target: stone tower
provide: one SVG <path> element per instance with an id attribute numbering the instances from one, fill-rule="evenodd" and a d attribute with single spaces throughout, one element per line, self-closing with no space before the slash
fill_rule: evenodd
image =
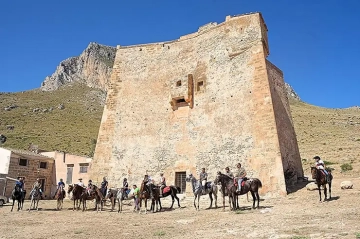
<path id="1" fill-rule="evenodd" d="M 220 24 L 212 23 L 200 27 L 198 31 L 173 41 L 131 46 L 118 46 L 94 156 L 90 170 L 91 178 L 99 183 L 103 176 L 107 176 L 111 186 L 120 186 L 123 178 L 127 177 L 130 183 L 139 183 L 146 173 L 156 176 L 163 171 L 169 184 L 175 184 L 181 187 L 183 191 L 192 191 L 184 182 L 184 175 L 190 172 L 197 176 L 202 166 L 207 169 L 210 181 L 215 178 L 216 172 L 228 166 L 234 170 L 236 163 L 241 162 L 250 176 L 259 178 L 264 183 L 260 193 L 272 197 L 286 194 L 286 183 L 294 182 L 303 175 L 303 171 L 288 101 L 286 96 L 282 71 L 267 60 L 269 49 L 266 25 L 260 13 L 255 13 L 230 17 L 226 17 L 226 21 Z"/>

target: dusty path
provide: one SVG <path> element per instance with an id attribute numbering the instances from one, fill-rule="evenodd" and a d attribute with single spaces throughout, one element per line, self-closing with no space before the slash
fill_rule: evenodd
<path id="1" fill-rule="evenodd" d="M 193 207 L 191 200 L 187 199 L 181 202 L 184 208 L 152 214 L 142 215 L 131 212 L 132 207 L 124 206 L 125 213 L 120 214 L 113 212 L 105 211 L 98 213 L 91 211 L 82 212 L 69 210 L 71 202 L 66 200 L 63 211 L 54 211 L 56 201 L 39 201 L 40 212 L 30 211 L 10 212 L 11 207 L 7 206 L 0 208 L 0 238 L 93 238 L 207 238 L 332 238 L 356 238 L 356 234 L 360 234 L 360 189 L 355 185 L 360 185 L 360 178 L 351 178 L 355 186 L 352 190 L 341 190 L 339 185 L 344 179 L 334 179 L 333 194 L 334 200 L 323 203 L 318 203 L 318 191 L 308 191 L 304 188 L 281 199 L 269 199 L 260 202 L 261 210 L 251 210 L 247 208 L 238 212 L 230 212 L 228 207 L 224 213 L 221 208 L 212 210 L 204 210 L 209 201 L 204 199 L 201 205 L 202 210 L 197 213 Z M 241 201 L 242 205 L 251 206 L 249 202 Z M 219 197 L 218 206 L 222 205 L 222 201 Z M 163 206 L 168 206 L 169 202 L 164 201 Z M 23 206 L 27 209 L 29 205 L 29 201 Z"/>

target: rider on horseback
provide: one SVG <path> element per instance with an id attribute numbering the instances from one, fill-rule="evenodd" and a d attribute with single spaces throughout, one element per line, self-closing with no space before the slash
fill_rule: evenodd
<path id="1" fill-rule="evenodd" d="M 58 190 L 62 190 L 64 195 L 65 195 L 65 190 L 64 192 L 65 184 L 66 183 L 64 183 L 62 178 L 60 178 L 60 180 L 57 185 L 57 189 L 55 193 L 55 196 L 57 194 Z"/>
<path id="2" fill-rule="evenodd" d="M 202 168 L 202 172 L 200 174 L 200 180 L 202 188 L 202 194 L 205 194 L 206 185 L 207 181 L 207 177 L 208 175 L 205 170 L 205 168 Z"/>
<path id="3" fill-rule="evenodd" d="M 19 187 L 21 191 L 22 192 L 23 192 L 24 186 L 24 182 L 22 177 L 19 177 L 17 181 L 15 182 L 15 186 L 19 186 Z"/>
<path id="4" fill-rule="evenodd" d="M 246 175 L 246 173 L 245 169 L 241 167 L 241 163 L 238 163 L 237 166 L 237 170 L 235 174 L 235 179 L 237 179 L 238 185 L 238 190 L 235 192 L 240 192 L 241 190 L 241 184 L 244 179 Z"/>
<path id="5" fill-rule="evenodd" d="M 32 192 L 37 189 L 39 190 L 39 193 L 42 200 L 43 198 L 42 191 L 41 186 L 42 188 L 41 182 L 39 178 L 38 177 L 35 183 L 34 183 L 32 187 L 32 191 L 30 192 L 30 196 Z"/>
<path id="6" fill-rule="evenodd" d="M 88 183 L 88 185 L 86 189 L 89 196 L 90 196 L 92 191 L 91 191 L 93 184 L 92 185 L 92 180 L 89 180 Z"/>
<path id="7" fill-rule="evenodd" d="M 160 178 L 159 182 L 160 190 L 159 189 L 160 193 L 159 195 L 161 198 L 163 193 L 162 192 L 163 188 L 167 187 L 166 186 L 166 180 L 163 173 L 160 173 Z"/>
<path id="8" fill-rule="evenodd" d="M 229 167 L 226 167 L 225 170 L 225 175 L 226 175 L 232 178 L 234 177 L 233 173 L 230 171 Z"/>
<path id="9" fill-rule="evenodd" d="M 326 181 L 329 182 L 330 180 L 329 174 L 325 168 L 325 164 L 324 164 L 323 160 L 321 160 L 319 156 L 316 156 L 312 159 L 315 159 L 316 162 L 315 163 L 316 168 L 323 171 L 325 173 L 326 177 Z"/>

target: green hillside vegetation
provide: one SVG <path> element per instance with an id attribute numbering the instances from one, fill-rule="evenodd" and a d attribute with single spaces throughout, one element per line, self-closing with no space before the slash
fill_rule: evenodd
<path id="1" fill-rule="evenodd" d="M 300 152 L 305 168 L 309 170 L 309 165 L 315 163 L 312 159 L 315 155 L 319 155 L 330 168 L 334 168 L 336 172 L 344 171 L 342 165 L 346 164 L 353 165 L 359 165 L 360 161 L 360 108 L 334 109 L 324 108 L 311 105 L 302 102 L 291 100 L 290 103 L 292 115 Z M 360 172 L 358 167 L 353 167 L 354 170 L 348 173 L 357 174 Z"/>
<path id="2" fill-rule="evenodd" d="M 92 156 L 96 142 L 104 105 L 105 93 L 97 89 L 93 89 L 78 83 L 61 87 L 60 89 L 52 92 L 44 92 L 37 90 L 15 93 L 0 94 L 0 134 L 7 135 L 7 142 L 1 146 L 20 149 L 28 149 L 30 143 L 38 145 L 40 149 L 65 151 L 74 154 Z M 332 167 L 341 172 L 341 165 L 348 164 L 352 166 L 351 173 L 358 173 L 358 167 L 354 167 L 360 160 L 360 108 L 340 109 L 331 109 L 318 107 L 294 100 L 289 100 L 301 155 L 306 171 L 313 162 L 312 157 L 316 155 L 320 156 Z M 8 125 L 14 125 L 14 130 L 6 129 Z M 18 106 L 10 110 L 4 110 L 10 106 Z M 58 109 L 59 104 L 64 104 L 64 109 Z"/>
<path id="3" fill-rule="evenodd" d="M 28 149 L 30 144 L 38 145 L 39 149 L 51 151 L 57 150 L 80 155 L 92 156 L 96 141 L 102 115 L 105 93 L 99 90 L 90 88 L 84 85 L 78 83 L 62 87 L 58 90 L 51 92 L 43 92 L 39 90 L 34 90 L 16 93 L 0 93 L 0 134 L 6 135 L 7 141 L 0 146 L 19 149 Z M 64 105 L 64 109 L 59 109 L 60 104 Z M 5 108 L 12 106 L 10 110 L 5 110 Z M 9 129 L 9 126 L 14 126 L 13 130 Z"/>

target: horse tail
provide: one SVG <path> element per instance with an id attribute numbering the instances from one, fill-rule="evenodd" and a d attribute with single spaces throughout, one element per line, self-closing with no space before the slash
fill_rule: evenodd
<path id="1" fill-rule="evenodd" d="M 254 178 L 254 182 L 256 182 L 256 183 L 260 189 L 261 187 L 262 189 L 262 183 L 258 178 Z"/>

